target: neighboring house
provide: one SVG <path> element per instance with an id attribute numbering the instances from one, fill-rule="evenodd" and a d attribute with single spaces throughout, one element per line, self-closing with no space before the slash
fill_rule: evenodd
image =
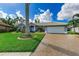
<path id="1" fill-rule="evenodd" d="M 75 27 L 75 32 L 79 33 L 79 27 Z M 72 30 L 73 32 L 73 27 Z"/>
<path id="2" fill-rule="evenodd" d="M 30 30 L 35 32 L 39 27 L 43 28 L 44 32 L 47 33 L 67 33 L 67 27 L 66 23 L 54 22 L 49 22 L 47 23 L 34 23 L 36 24 L 32 23 L 30 25 Z"/>
<path id="3" fill-rule="evenodd" d="M 70 31 L 74 32 L 75 31 L 77 33 L 79 33 L 79 27 L 75 27 L 75 29 L 72 24 L 72 26 L 70 25 L 67 26 L 68 31 Z"/>
<path id="4" fill-rule="evenodd" d="M 11 30 L 12 29 L 10 25 L 6 24 L 0 20 L 0 32 L 7 32 Z"/>
<path id="5" fill-rule="evenodd" d="M 74 32 L 74 29 L 76 33 L 79 33 L 79 27 L 74 27 L 76 28 L 70 27 L 70 30 Z"/>

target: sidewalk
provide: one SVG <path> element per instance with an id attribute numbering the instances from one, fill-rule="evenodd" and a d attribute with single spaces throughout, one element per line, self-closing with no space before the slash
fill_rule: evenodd
<path id="1" fill-rule="evenodd" d="M 2 52 L 1 51 L 0 56 L 28 56 L 32 53 L 30 52 Z"/>

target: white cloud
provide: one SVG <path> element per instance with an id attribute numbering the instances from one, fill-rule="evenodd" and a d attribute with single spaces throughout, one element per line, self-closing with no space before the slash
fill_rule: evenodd
<path id="1" fill-rule="evenodd" d="M 15 19 L 16 17 L 17 16 L 13 14 L 9 14 L 10 18 Z"/>
<path id="2" fill-rule="evenodd" d="M 34 20 L 38 18 L 40 16 L 36 14 L 34 16 Z"/>
<path id="3" fill-rule="evenodd" d="M 29 18 L 29 23 L 34 23 L 34 20 L 30 19 Z"/>
<path id="4" fill-rule="evenodd" d="M 39 8 L 37 9 L 41 12 L 44 12 L 44 10 Z"/>
<path id="5" fill-rule="evenodd" d="M 23 17 L 21 18 L 25 19 L 19 10 L 18 12 L 17 10 L 16 14 L 12 14 L 8 14 L 1 10 L 0 11 L 0 18 L 6 18 L 7 16 L 11 16 L 9 17 L 13 19 L 16 18 L 16 15 L 19 17 Z"/>
<path id="6" fill-rule="evenodd" d="M 34 16 L 34 20 L 38 18 L 40 22 L 40 23 L 47 22 L 51 22 L 52 18 L 52 14 L 53 15 L 48 8 L 47 10 L 40 14 L 41 15 L 36 15 Z"/>
<path id="7" fill-rule="evenodd" d="M 0 11 L 0 18 L 6 18 L 6 17 L 8 14 L 2 11 Z"/>
<path id="8" fill-rule="evenodd" d="M 63 5 L 60 11 L 57 16 L 58 16 L 58 20 L 62 20 L 66 18 L 68 18 L 70 20 L 71 19 L 73 15 L 78 13 L 79 15 L 79 3 L 67 3 Z"/>
<path id="9" fill-rule="evenodd" d="M 19 18 L 20 17 L 24 18 L 22 14 L 21 15 L 21 11 L 17 11 L 16 14 Z"/>

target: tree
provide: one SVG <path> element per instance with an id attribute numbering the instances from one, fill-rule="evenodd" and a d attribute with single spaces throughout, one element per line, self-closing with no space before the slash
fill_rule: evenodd
<path id="1" fill-rule="evenodd" d="M 30 34 L 29 27 L 29 3 L 25 3 L 25 10 L 26 18 L 25 16 L 26 22 L 26 33 L 29 34 Z"/>
<path id="2" fill-rule="evenodd" d="M 73 23 L 74 33 L 75 31 L 75 26 L 76 28 L 79 20 L 79 14 L 74 14 L 76 15 L 73 15 L 72 19 L 73 17 Z"/>
<path id="3" fill-rule="evenodd" d="M 15 24 L 18 18 L 16 14 L 16 18 L 14 18 L 14 19 L 9 16 L 6 16 L 6 18 L 0 18 L 1 21 L 11 26 L 12 27 L 11 31 L 16 31 L 17 28 L 16 28 Z"/>
<path id="4" fill-rule="evenodd" d="M 40 21 L 37 17 L 37 19 L 35 19 L 35 23 L 40 23 Z"/>
<path id="5" fill-rule="evenodd" d="M 75 27 L 79 27 L 79 14 L 74 14 L 76 15 L 73 15 L 72 19 L 68 22 L 68 26 L 73 26 L 74 31 L 75 33 Z"/>
<path id="6" fill-rule="evenodd" d="M 26 29 L 25 27 L 25 33 L 22 33 L 24 34 L 20 37 L 23 38 L 30 38 L 31 36 L 29 28 L 29 3 L 25 3 L 25 10 L 26 18 L 25 16 L 26 22 L 26 27 L 25 25 Z"/>

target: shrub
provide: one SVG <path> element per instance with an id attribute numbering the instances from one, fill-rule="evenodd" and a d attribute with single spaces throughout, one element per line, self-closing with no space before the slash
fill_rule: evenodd
<path id="1" fill-rule="evenodd" d="M 79 34 L 79 33 L 72 31 L 68 31 L 68 34 Z"/>

